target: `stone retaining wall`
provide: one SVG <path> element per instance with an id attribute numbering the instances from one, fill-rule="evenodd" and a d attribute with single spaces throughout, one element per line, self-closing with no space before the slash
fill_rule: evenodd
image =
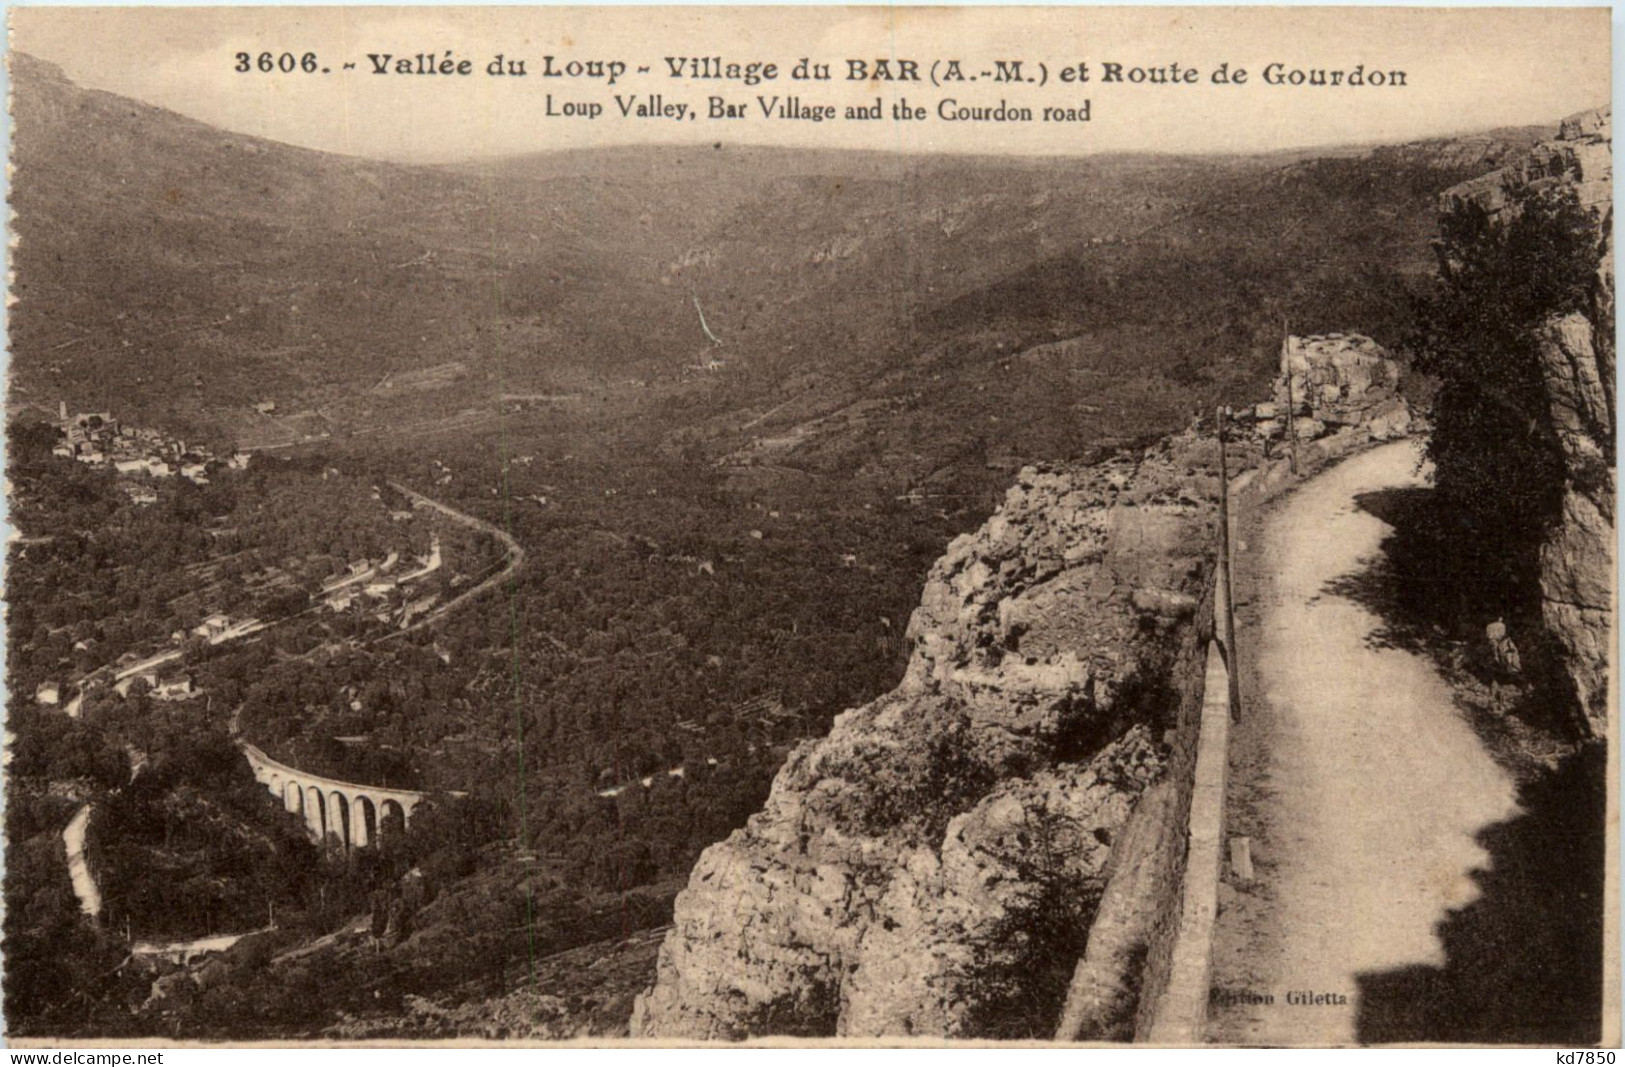
<path id="1" fill-rule="evenodd" d="M 1143 896 L 1123 905 L 1152 911 L 1156 917 L 1148 938 L 1133 1036 L 1136 1041 L 1175 1045 L 1200 1044 L 1206 1020 L 1214 922 L 1223 863 L 1225 791 L 1228 761 L 1230 675 L 1216 642 L 1200 675 L 1192 675 L 1199 713 L 1182 730 L 1177 750 L 1191 755 L 1170 763 L 1172 802 L 1146 811 L 1146 818 L 1160 820 L 1163 825 L 1143 832 L 1141 852 L 1164 871 L 1161 877 L 1141 880 L 1142 887 L 1157 890 L 1151 910 Z M 1348 426 L 1314 440 L 1298 443 L 1296 476 L 1289 457 L 1278 453 L 1268 459 L 1257 453 L 1231 481 L 1229 491 L 1232 526 L 1248 511 L 1259 509 L 1301 481 L 1343 459 L 1394 438 L 1386 410 L 1380 422 Z M 1081 1038 L 1111 1039 L 1117 1035 L 1102 1033 Z M 1123 869 L 1132 869 L 1135 860 L 1125 858 Z M 1245 458 L 1246 442 L 1236 450 Z"/>

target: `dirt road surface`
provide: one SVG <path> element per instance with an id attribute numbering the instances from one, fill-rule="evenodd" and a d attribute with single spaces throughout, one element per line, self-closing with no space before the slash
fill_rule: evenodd
<path id="1" fill-rule="evenodd" d="M 89 869 L 85 854 L 85 840 L 92 809 L 91 804 L 85 804 L 78 809 L 65 828 L 63 836 L 71 882 L 82 911 L 94 919 L 102 913 L 102 897 L 94 877 Z"/>
<path id="2" fill-rule="evenodd" d="M 1262 521 L 1251 569 L 1256 579 L 1253 626 L 1242 626 L 1238 640 L 1255 644 L 1251 701 L 1267 744 L 1259 744 L 1247 799 L 1260 834 L 1256 883 L 1229 898 L 1216 947 L 1209 1038 L 1221 1042 L 1272 1045 L 1355 1044 L 1360 975 L 1445 962 L 1437 925 L 1479 893 L 1470 873 L 1489 864 L 1475 834 L 1516 812 L 1514 783 L 1489 755 L 1454 705 L 1451 691 L 1427 659 L 1381 641 L 1381 620 L 1359 602 L 1333 590 L 1377 563 L 1388 526 L 1356 503 L 1362 493 L 1426 484 L 1417 471 L 1418 444 L 1403 441 L 1361 454 L 1308 481 Z"/>

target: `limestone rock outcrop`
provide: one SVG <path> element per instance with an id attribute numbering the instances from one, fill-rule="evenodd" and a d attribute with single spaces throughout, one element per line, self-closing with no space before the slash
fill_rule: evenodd
<path id="1" fill-rule="evenodd" d="M 1606 107 L 1564 119 L 1557 138 L 1541 144 L 1505 168 L 1450 189 L 1440 205 L 1445 212 L 1469 202 L 1493 219 L 1509 209 L 1508 190 L 1521 185 L 1569 185 L 1595 221 L 1603 253 L 1589 309 L 1555 317 L 1539 328 L 1537 346 L 1552 424 L 1562 451 L 1565 480 L 1560 518 L 1541 548 L 1541 590 L 1545 625 L 1564 651 L 1566 668 L 1592 733 L 1599 736 L 1606 731 L 1616 535 L 1614 311 L 1611 109 Z"/>
<path id="2" fill-rule="evenodd" d="M 1447 212 L 1464 203 L 1471 203 L 1492 216 L 1506 209 L 1509 190 L 1521 185 L 1562 182 L 1574 187 L 1581 203 L 1603 214 L 1611 208 L 1612 188 L 1611 106 L 1578 113 L 1562 121 L 1557 138 L 1539 143 L 1504 167 L 1450 188 L 1442 195 L 1441 212 Z"/>
<path id="3" fill-rule="evenodd" d="M 1312 441 L 1348 427 L 1363 426 L 1375 441 L 1398 439 L 1411 431 L 1413 418 L 1409 406 L 1399 391 L 1400 369 L 1384 348 L 1370 338 L 1359 334 L 1332 333 L 1306 337 L 1290 336 L 1282 347 L 1280 372 L 1275 381 L 1272 400 L 1240 414 L 1241 419 L 1251 418 L 1256 434 L 1272 442 L 1284 438 L 1289 428 L 1300 442 Z"/>
<path id="4" fill-rule="evenodd" d="M 674 927 L 662 948 L 654 987 L 637 1001 L 633 1035 L 732 1040 L 756 1034 L 975 1036 L 1009 1022 L 1016 1004 L 1054 1013 L 1105 879 L 1110 852 L 1143 790 L 1165 772 L 1167 733 L 1184 708 L 1177 679 L 1198 676 L 1204 598 L 1209 595 L 1218 483 L 1214 442 L 1187 433 L 1139 456 L 1124 456 L 1090 468 L 1024 468 L 1001 508 L 978 532 L 958 538 L 934 567 L 909 628 L 912 662 L 896 691 L 839 717 L 827 738 L 800 746 L 778 775 L 764 809 L 746 827 L 704 853 L 675 907 Z M 1031 970 L 1061 959 L 1053 1005 L 1034 1005 Z M 1076 923 L 1055 924 L 1053 909 L 1081 907 Z"/>

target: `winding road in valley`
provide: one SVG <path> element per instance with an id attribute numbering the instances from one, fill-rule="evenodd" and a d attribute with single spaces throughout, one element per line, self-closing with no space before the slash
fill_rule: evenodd
<path id="1" fill-rule="evenodd" d="M 79 808 L 64 829 L 63 838 L 71 882 L 82 911 L 93 919 L 100 916 L 102 908 L 102 899 L 99 888 L 89 868 L 85 853 L 86 835 L 93 808 L 88 802 Z"/>
<path id="2" fill-rule="evenodd" d="M 515 575 L 524 562 L 525 552 L 517 540 L 504 530 L 490 523 L 454 509 L 421 494 L 396 481 L 389 481 L 390 487 L 410 499 L 415 505 L 435 510 L 453 521 L 488 534 L 503 544 L 507 551 L 507 560 L 503 567 L 470 589 L 449 601 L 410 626 L 378 639 L 379 643 L 404 636 L 437 622 L 446 615 Z"/>
<path id="3" fill-rule="evenodd" d="M 1389 525 L 1377 516 L 1383 493 L 1424 487 L 1418 442 L 1407 441 L 1373 448 L 1309 480 L 1262 519 L 1253 553 L 1242 568 L 1253 575 L 1256 599 L 1242 614 L 1242 654 L 1254 659 L 1244 678 L 1248 717 L 1232 747 L 1232 813 L 1244 808 L 1239 833 L 1254 833 L 1256 881 L 1225 898 L 1215 948 L 1208 1040 L 1253 1045 L 1345 1045 L 1368 1040 L 1371 1005 L 1361 1005 L 1361 988 L 1376 976 L 1446 965 L 1439 924 L 1480 895 L 1473 873 L 1491 864 L 1478 834 L 1518 812 L 1513 781 L 1493 760 L 1456 707 L 1451 690 L 1429 659 L 1383 640 L 1384 623 L 1358 592 L 1380 562 Z"/>

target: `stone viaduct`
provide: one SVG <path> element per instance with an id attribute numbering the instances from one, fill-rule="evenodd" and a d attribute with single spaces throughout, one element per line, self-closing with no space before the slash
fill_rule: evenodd
<path id="1" fill-rule="evenodd" d="M 347 851 L 362 848 L 405 830 L 413 809 L 427 797 L 425 793 L 356 784 L 313 775 L 275 761 L 255 746 L 244 742 L 240 745 L 258 781 L 282 802 L 286 810 L 301 815 L 315 839 L 324 843 L 334 841 Z"/>

